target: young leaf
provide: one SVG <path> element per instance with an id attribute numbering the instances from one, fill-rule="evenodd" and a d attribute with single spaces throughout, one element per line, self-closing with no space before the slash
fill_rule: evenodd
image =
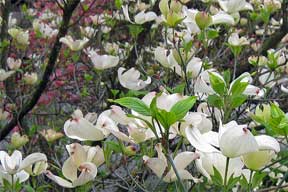
<path id="1" fill-rule="evenodd" d="M 224 103 L 222 97 L 219 96 L 215 94 L 213 95 L 209 95 L 208 99 L 208 103 L 211 105 L 220 109 L 224 106 Z"/>
<path id="2" fill-rule="evenodd" d="M 171 112 L 175 114 L 177 120 L 181 120 L 193 106 L 194 105 L 196 101 L 196 97 L 194 96 L 190 96 L 192 97 L 189 97 L 183 100 L 179 101 L 175 104 L 172 107 L 170 111 Z"/>
<path id="3" fill-rule="evenodd" d="M 238 107 L 244 103 L 246 101 L 247 97 L 246 95 L 241 94 L 233 97 L 232 95 L 231 100 L 232 100 L 231 103 L 231 108 L 233 109 Z"/>
<path id="4" fill-rule="evenodd" d="M 212 180 L 215 185 L 219 186 L 223 186 L 223 179 L 220 172 L 213 166 L 213 173 L 214 173 L 211 177 Z"/>
<path id="5" fill-rule="evenodd" d="M 227 93 L 227 89 L 226 84 L 224 80 L 224 79 L 217 75 L 213 73 L 209 73 L 210 81 L 212 87 L 215 92 L 222 96 Z"/>
<path id="6" fill-rule="evenodd" d="M 125 107 L 135 111 L 145 116 L 149 116 L 151 115 L 149 107 L 141 100 L 137 98 L 133 97 L 126 97 L 115 100 L 109 100 L 115 103 L 117 103 Z"/>

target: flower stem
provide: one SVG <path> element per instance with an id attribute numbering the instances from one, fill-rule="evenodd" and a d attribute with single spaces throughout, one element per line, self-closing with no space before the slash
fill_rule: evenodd
<path id="1" fill-rule="evenodd" d="M 230 158 L 228 157 L 227 156 L 226 161 L 225 173 L 224 180 L 224 192 L 228 191 L 227 186 L 227 178 L 228 174 L 229 162 Z"/>
<path id="2" fill-rule="evenodd" d="M 252 180 L 253 170 L 250 170 L 250 173 L 248 187 L 248 192 L 252 191 L 251 190 L 252 184 Z"/>
<path id="3" fill-rule="evenodd" d="M 166 154 L 166 156 L 174 171 L 179 182 L 180 183 L 183 190 L 181 191 L 186 192 L 187 191 L 185 185 L 184 185 L 178 172 L 176 167 L 170 154 Z"/>

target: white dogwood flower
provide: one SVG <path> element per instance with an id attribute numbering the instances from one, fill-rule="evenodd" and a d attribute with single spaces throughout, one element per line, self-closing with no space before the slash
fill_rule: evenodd
<path id="1" fill-rule="evenodd" d="M 83 48 L 89 40 L 88 38 L 84 37 L 83 39 L 75 40 L 69 35 L 66 36 L 61 38 L 60 39 L 59 41 L 67 45 L 70 49 L 70 50 L 74 51 L 78 51 L 82 49 L 83 49 Z"/>
<path id="2" fill-rule="evenodd" d="M 141 79 L 140 78 L 140 72 L 134 68 L 130 68 L 129 70 L 125 71 L 126 69 L 122 67 L 121 66 L 118 70 L 118 77 L 120 84 L 124 87 L 128 89 L 135 90 L 139 90 L 144 88 L 151 83 L 151 79 L 149 76 L 145 81 Z"/>

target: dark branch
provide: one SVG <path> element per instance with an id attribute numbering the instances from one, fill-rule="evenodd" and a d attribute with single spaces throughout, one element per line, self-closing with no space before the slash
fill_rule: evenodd
<path id="1" fill-rule="evenodd" d="M 55 42 L 50 54 L 47 67 L 46 68 L 42 78 L 35 91 L 32 96 L 31 100 L 25 104 L 24 105 L 22 109 L 19 113 L 18 116 L 14 116 L 12 120 L 3 128 L 0 131 L 0 140 L 3 140 L 17 124 L 20 120 L 21 121 L 28 112 L 33 109 L 33 108 L 37 103 L 40 97 L 45 90 L 49 81 L 49 78 L 52 73 L 56 63 L 59 52 L 61 48 L 62 43 L 58 42 L 60 38 L 65 36 L 68 30 L 69 22 L 73 12 L 76 8 L 80 1 L 81 0 L 73 0 L 66 4 L 65 5 L 62 19 L 63 19 Z"/>

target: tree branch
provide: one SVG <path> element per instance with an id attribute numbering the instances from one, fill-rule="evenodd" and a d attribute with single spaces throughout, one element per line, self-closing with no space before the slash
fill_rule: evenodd
<path id="1" fill-rule="evenodd" d="M 17 124 L 20 120 L 21 121 L 28 112 L 33 109 L 33 108 L 37 103 L 40 97 L 45 90 L 49 81 L 49 78 L 52 73 L 56 63 L 62 43 L 58 41 L 60 38 L 65 36 L 68 30 L 69 22 L 73 12 L 79 4 L 80 0 L 73 0 L 66 4 L 65 4 L 63 13 L 62 22 L 57 37 L 50 54 L 49 57 L 48 63 L 42 78 L 35 91 L 32 96 L 31 100 L 24 104 L 24 106 L 17 116 L 14 116 L 12 120 L 4 127 L 0 130 L 0 140 L 3 140 Z"/>

